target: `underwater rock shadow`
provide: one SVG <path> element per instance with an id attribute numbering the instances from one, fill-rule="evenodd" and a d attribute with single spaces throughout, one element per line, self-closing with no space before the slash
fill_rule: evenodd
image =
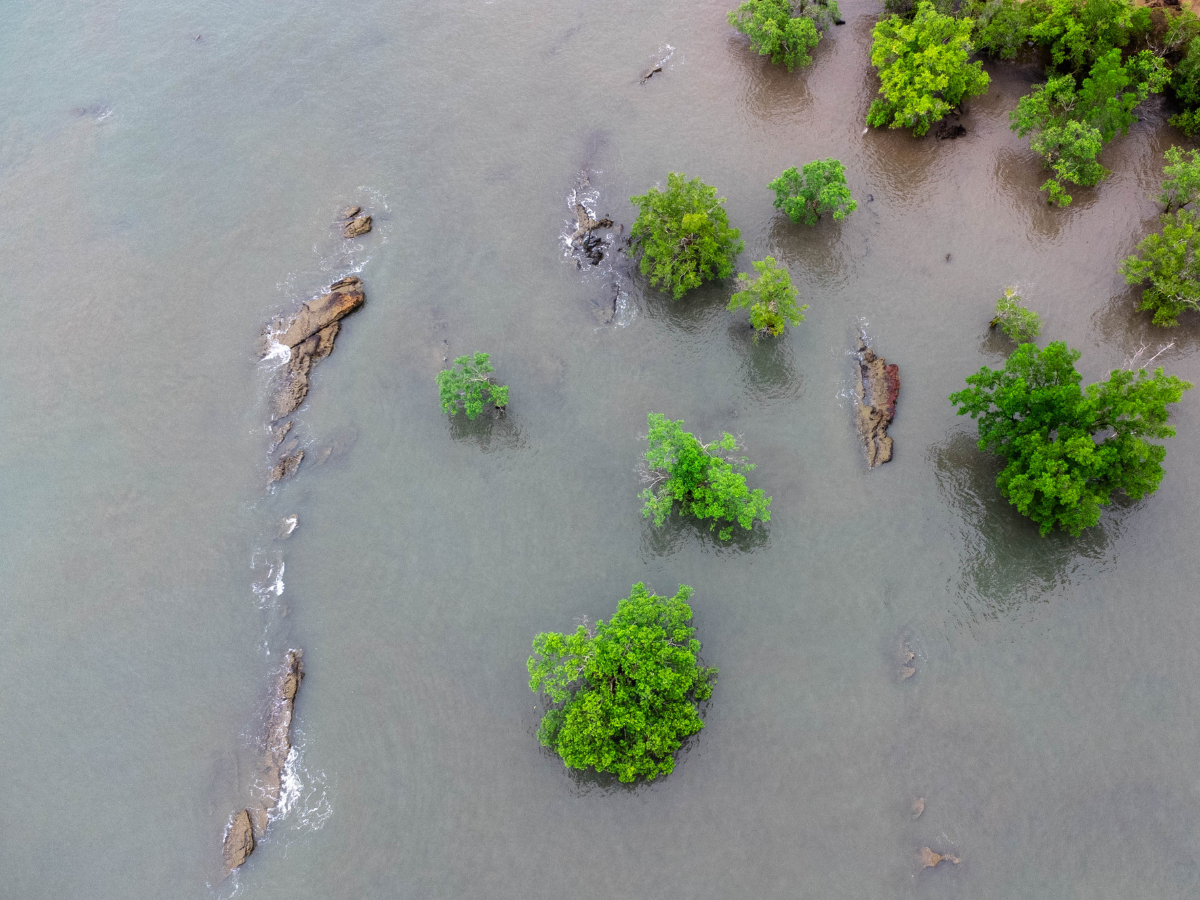
<path id="1" fill-rule="evenodd" d="M 775 337 L 766 337 L 754 342 L 754 331 L 747 322 L 740 319 L 730 324 L 728 330 L 730 340 L 736 349 L 741 363 L 739 373 L 741 382 L 744 386 L 744 393 L 753 399 L 765 401 L 797 398 L 803 393 L 803 379 L 795 370 L 793 362 L 793 351 L 786 334 Z"/>
<path id="2" fill-rule="evenodd" d="M 1075 537 L 1057 530 L 1042 538 L 1036 524 L 1022 514 L 1001 495 L 995 479 L 1003 467 L 1001 459 L 978 450 L 974 434 L 960 431 L 927 450 L 940 493 L 959 521 L 960 558 L 958 593 L 972 620 L 979 622 L 1015 615 L 1027 605 L 1059 587 L 1089 579 L 1112 563 L 1114 539 L 1119 533 L 1125 509 L 1134 504 L 1117 501 L 1105 509 L 1100 523 Z"/>

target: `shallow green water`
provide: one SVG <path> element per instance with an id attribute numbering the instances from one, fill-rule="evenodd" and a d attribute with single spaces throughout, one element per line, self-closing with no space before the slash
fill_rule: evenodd
<path id="1" fill-rule="evenodd" d="M 1081 349 L 1084 378 L 1098 379 L 1146 343 L 1173 373 L 1200 382 L 1196 320 L 1162 338 L 1115 270 L 1153 220 L 1162 149 L 1180 139 L 1157 106 L 1104 156 L 1113 178 L 1065 211 L 1047 210 L 1036 191 L 1044 176 L 1006 117 L 1038 72 L 999 66 L 956 143 L 860 132 L 873 89 L 866 56 L 876 3 L 850 2 L 810 70 L 790 76 L 763 63 L 723 21 L 727 3 L 367 3 L 9 4 L 0 43 L 0 186 L 7 213 L 0 235 L 7 318 L 0 342 L 0 613 L 0 894 L 16 897 L 705 897 L 1173 898 L 1200 892 L 1195 524 L 1200 416 L 1192 395 L 1178 408 L 1163 487 L 1152 499 L 1111 509 L 1082 539 L 1041 538 L 995 494 L 993 470 L 945 399 L 979 365 L 1000 363 L 1006 346 L 985 329 L 1002 286 L 1016 282 L 1051 336 Z M 639 579 L 662 592 L 690 583 L 705 660 L 722 671 L 704 728 L 667 780 L 633 789 L 570 775 L 539 747 L 524 667 L 532 634 L 606 615 Z M 629 197 L 678 169 L 717 185 L 747 244 L 740 267 L 771 252 L 786 263 L 811 310 L 781 342 L 755 347 L 718 284 L 673 305 L 620 267 L 578 271 L 560 244 L 580 169 L 589 171 L 598 211 L 631 223 Z M 648 410 L 663 411 L 705 436 L 739 432 L 775 505 L 767 531 L 725 549 L 689 525 L 653 532 L 639 517 L 637 462 Z M 313 460 L 331 445 L 330 461 L 266 491 L 267 374 L 254 352 L 260 327 L 352 269 L 366 281 L 367 305 L 347 322 L 296 423 Z M 270 670 L 287 647 L 304 647 L 309 672 L 298 700 L 294 802 L 235 880 L 220 882 L 219 840 L 232 809 L 247 802 Z M 868 473 L 853 425 L 851 348 L 859 327 L 902 374 L 893 463 Z M 844 223 L 799 229 L 776 216 L 766 184 L 784 168 L 829 154 L 844 160 L 860 209 Z M 444 357 L 486 348 L 513 394 L 509 419 L 493 429 L 447 425 L 432 385 Z M 331 227 L 344 205 L 367 206 L 377 228 L 351 248 Z M 963 862 L 918 873 L 916 852 L 926 844 Z M 918 653 L 916 677 L 900 682 L 896 655 L 905 641 Z M 287 542 L 275 539 L 279 519 L 295 513 L 301 525 Z M 640 86 L 637 74 L 670 53 L 664 72 Z M 623 305 L 614 325 L 604 313 L 619 281 Z"/>

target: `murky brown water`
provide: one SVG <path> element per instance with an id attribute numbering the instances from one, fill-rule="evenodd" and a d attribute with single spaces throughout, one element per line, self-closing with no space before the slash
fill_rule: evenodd
<path id="1" fill-rule="evenodd" d="M 1061 211 L 1037 194 L 1045 173 L 1006 119 L 1038 72 L 998 65 L 956 143 L 861 131 L 874 88 L 867 57 L 876 3 L 851 1 L 809 70 L 790 75 L 758 58 L 723 20 L 728 3 L 366 2 L 353 6 L 74 4 L 16 6 L 5 29 L 0 184 L 9 214 L 0 235 L 9 309 L 0 357 L 0 560 L 5 628 L 0 631 L 0 878 L 11 897 L 584 897 L 1194 897 L 1200 885 L 1194 510 L 1199 502 L 1196 397 L 1179 406 L 1162 489 L 1145 502 L 1117 504 L 1082 538 L 1041 537 L 995 493 L 994 470 L 945 398 L 976 368 L 1001 363 L 1006 345 L 986 330 L 996 296 L 1011 283 L 1043 317 L 1044 335 L 1081 349 L 1084 378 L 1097 380 L 1147 343 L 1171 372 L 1200 383 L 1196 318 L 1168 334 L 1151 326 L 1115 267 L 1154 222 L 1162 150 L 1181 139 L 1157 105 L 1102 157 L 1114 176 Z M 532 635 L 608 614 L 636 580 L 662 591 L 691 583 L 705 659 L 722 670 L 703 730 L 665 781 L 631 789 L 569 774 L 538 746 L 524 666 Z M 589 171 L 599 210 L 629 227 L 629 197 L 677 170 L 716 184 L 747 244 L 740 267 L 771 253 L 788 265 L 809 312 L 783 340 L 755 346 L 721 283 L 673 305 L 622 266 L 578 271 L 559 243 L 581 167 Z M 654 531 L 640 519 L 636 465 L 648 410 L 682 418 L 699 434 L 741 433 L 773 504 L 770 529 L 724 548 L 688 524 Z M 367 305 L 348 320 L 297 421 L 305 447 L 337 452 L 267 493 L 266 378 L 253 353 L 260 326 L 354 268 L 366 282 Z M 294 803 L 234 882 L 217 883 L 220 831 L 245 794 L 274 660 L 289 646 L 303 646 L 309 673 L 298 698 Z M 867 473 L 849 405 L 858 329 L 902 374 L 893 463 Z M 860 209 L 843 223 L 801 229 L 775 213 L 766 184 L 785 168 L 827 155 L 843 160 Z M 485 348 L 513 393 L 509 419 L 498 427 L 447 425 L 432 383 L 443 357 Z M 377 227 L 354 251 L 331 226 L 347 204 L 367 206 Z M 962 861 L 918 872 L 923 845 Z M 909 646 L 918 674 L 901 681 L 897 659 Z M 301 524 L 286 543 L 273 537 L 286 514 Z M 670 53 L 663 72 L 641 86 L 637 74 Z M 616 325 L 605 323 L 617 284 L 624 293 Z"/>

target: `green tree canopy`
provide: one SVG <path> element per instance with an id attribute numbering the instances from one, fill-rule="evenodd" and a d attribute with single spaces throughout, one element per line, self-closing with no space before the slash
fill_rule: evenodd
<path id="1" fill-rule="evenodd" d="M 788 168 L 767 186 L 777 194 L 773 207 L 783 209 L 793 222 L 815 225 L 822 214 L 831 213 L 834 220 L 841 220 L 857 208 L 846 183 L 844 165 L 836 159 L 829 158 L 806 163 L 800 172 L 794 167 Z"/>
<path id="2" fill-rule="evenodd" d="M 880 97 L 873 102 L 867 116 L 868 124 L 875 127 L 912 128 L 915 136 L 924 135 L 932 125 L 967 99 L 985 92 L 990 79 L 981 64 L 967 62 L 973 50 L 971 39 L 973 20 L 939 14 L 928 0 L 922 0 L 911 23 L 895 15 L 881 21 L 874 28 L 871 61 L 878 71 L 881 82 Z"/>
<path id="3" fill-rule="evenodd" d="M 1172 73 L 1170 86 L 1176 100 L 1184 110 L 1171 117 L 1170 123 L 1181 129 L 1190 137 L 1200 130 L 1200 37 L 1193 37 L 1188 44 L 1185 55 L 1178 63 Z"/>
<path id="4" fill-rule="evenodd" d="M 1154 311 L 1153 321 L 1156 325 L 1177 326 L 1179 315 L 1189 309 L 1200 310 L 1200 262 L 1197 257 L 1197 249 L 1200 244 L 1200 213 L 1190 210 L 1181 209 L 1161 217 L 1161 230 L 1146 237 L 1138 245 L 1134 254 L 1125 259 L 1119 270 L 1129 284 L 1148 282 L 1143 290 L 1140 309 Z"/>
<path id="5" fill-rule="evenodd" d="M 439 372 L 436 379 L 442 411 L 452 415 L 464 410 L 469 420 L 475 419 L 482 411 L 485 400 L 491 402 L 497 410 L 505 408 L 508 403 L 508 386 L 494 384 L 489 374 L 495 371 L 489 362 L 489 353 L 476 352 L 472 355 L 461 356 L 455 359 L 453 368 Z"/>
<path id="6" fill-rule="evenodd" d="M 777 336 L 782 334 L 786 324 L 796 325 L 804 320 L 803 311 L 808 309 L 808 305 L 797 306 L 798 290 L 793 287 L 787 269 L 778 267 L 774 257 L 767 257 L 763 260 L 751 263 L 760 276 L 752 280 L 747 273 L 739 273 L 738 279 L 741 290 L 733 295 L 728 306 L 730 310 L 745 308 L 750 309 L 750 323 L 755 332 L 755 341 L 761 336 Z"/>
<path id="7" fill-rule="evenodd" d="M 631 229 L 630 255 L 641 252 L 640 271 L 648 276 L 652 285 L 670 291 L 676 300 L 705 281 L 728 277 L 733 273 L 735 257 L 744 247 L 739 230 L 729 227 L 727 214 L 722 206 L 725 198 L 717 198 L 716 189 L 697 178 L 688 181 L 683 173 L 669 173 L 667 190 L 663 191 L 654 186 L 644 195 L 631 197 L 631 202 L 639 208 L 639 213 Z"/>
<path id="8" fill-rule="evenodd" d="M 1055 341 L 1042 351 L 1031 343 L 1020 345 L 1000 371 L 985 367 L 965 380 L 969 387 L 949 397 L 959 415 L 968 414 L 978 421 L 980 449 L 999 455 L 1007 462 L 996 481 L 1002 495 L 1037 524 L 1043 536 L 1057 526 L 1075 535 L 1098 522 L 1101 510 L 1118 491 L 1136 500 L 1154 492 L 1163 478 L 1164 447 L 1146 441 L 1172 436 L 1175 430 L 1167 424 L 1169 404 L 1176 403 L 1191 385 L 1158 369 L 1152 378 L 1144 371 L 1114 370 L 1108 379 L 1080 389 L 1081 378 L 1073 366 L 1080 354 Z"/>
<path id="9" fill-rule="evenodd" d="M 554 706 L 545 713 L 538 732 L 539 741 L 556 752 L 568 768 L 615 773 L 622 783 L 672 773 L 675 753 L 685 738 L 703 729 L 696 702 L 710 698 L 718 669 L 701 667 L 697 659 L 701 647 L 691 623 L 693 613 L 687 602 L 693 589 L 681 585 L 673 598 L 655 595 L 637 582 L 609 622 L 599 621 L 592 628 L 581 624 L 573 634 L 541 633 L 533 641 L 534 654 L 527 662 L 532 692 L 543 691 Z"/>
<path id="10" fill-rule="evenodd" d="M 1123 48 L 1133 40 L 1145 36 L 1151 29 L 1150 11 L 1127 0 L 971 0 L 965 7 L 976 20 L 975 44 L 981 50 L 997 58 L 1012 59 L 1033 43 L 1049 50 L 1052 69 L 1075 73 L 1086 72 L 1098 58 L 1115 48 Z"/>
<path id="11" fill-rule="evenodd" d="M 756 521 L 769 522 L 771 499 L 760 489 L 749 491 L 744 474 L 756 468 L 744 458 L 719 455 L 738 449 L 736 438 L 725 432 L 720 440 L 705 445 L 691 433 L 683 431 L 683 421 L 670 421 L 663 414 L 649 413 L 648 449 L 645 456 L 650 484 L 639 496 L 645 501 L 643 516 L 653 519 L 655 526 L 661 526 L 678 502 L 682 513 L 704 521 L 711 520 L 710 531 L 721 525 L 718 535 L 721 540 L 730 539 L 734 525 L 750 531 Z"/>
<path id="12" fill-rule="evenodd" d="M 1053 174 L 1041 187 L 1049 192 L 1050 201 L 1062 206 L 1069 205 L 1072 199 L 1065 185 L 1095 186 L 1109 173 L 1096 159 L 1104 143 L 1113 140 L 1118 133 L 1124 134 L 1137 119 L 1133 110 L 1151 94 L 1162 90 L 1168 74 L 1164 62 L 1149 51 L 1142 51 L 1122 65 L 1120 49 L 1113 49 L 1096 61 L 1089 75 L 1077 89 L 1073 75 L 1061 75 L 1033 88 L 1033 92 L 1019 100 L 1017 110 L 1010 114 L 1012 128 L 1022 137 L 1032 134 L 1031 148 L 1042 156 Z"/>
<path id="13" fill-rule="evenodd" d="M 1019 344 L 1033 341 L 1040 334 L 1040 320 L 1038 314 L 1024 307 L 1015 288 L 1009 287 L 997 301 L 995 317 L 991 320 L 990 327 L 999 326 L 1010 339 Z"/>
<path id="14" fill-rule="evenodd" d="M 1192 150 L 1186 153 L 1176 146 L 1171 146 L 1165 153 L 1166 165 L 1164 169 L 1164 177 L 1159 202 L 1163 203 L 1168 212 L 1173 208 L 1180 208 L 1200 198 L 1200 151 Z"/>
<path id="15" fill-rule="evenodd" d="M 837 0 L 800 0 L 794 3 L 789 0 L 745 0 L 738 8 L 729 12 L 727 18 L 730 25 L 750 38 L 752 46 L 761 55 L 769 56 L 772 63 L 786 65 L 790 73 L 795 67 L 807 67 L 812 61 L 810 52 L 818 43 L 823 32 L 839 18 Z"/>

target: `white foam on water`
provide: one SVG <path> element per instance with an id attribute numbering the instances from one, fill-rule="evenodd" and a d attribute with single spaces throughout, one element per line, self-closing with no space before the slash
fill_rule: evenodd
<path id="1" fill-rule="evenodd" d="M 276 827 L 283 823 L 287 823 L 289 832 L 313 832 L 321 829 L 332 815 L 333 809 L 324 772 L 310 772 L 303 763 L 304 735 L 297 730 L 282 772 L 280 797 L 270 815 L 270 822 Z"/>
<path id="2" fill-rule="evenodd" d="M 260 365 L 266 366 L 269 370 L 274 371 L 287 364 L 291 358 L 291 348 L 275 339 L 275 335 L 271 335 L 269 348 L 267 352 L 260 361 Z"/>

